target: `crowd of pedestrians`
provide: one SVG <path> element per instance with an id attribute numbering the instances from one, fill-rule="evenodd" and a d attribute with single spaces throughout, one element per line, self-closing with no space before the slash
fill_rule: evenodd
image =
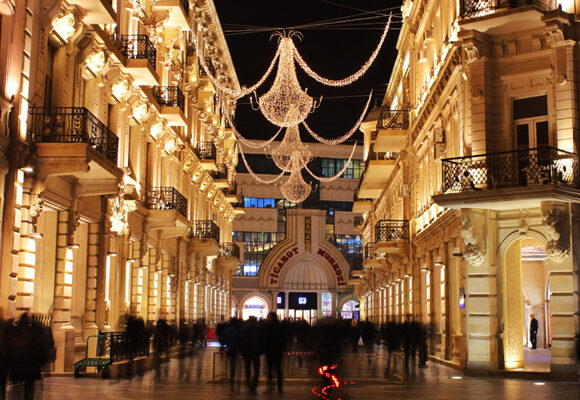
<path id="1" fill-rule="evenodd" d="M 16 319 L 3 320 L 0 308 L 0 399 L 4 400 L 6 396 L 6 386 L 9 380 L 14 383 L 14 390 L 21 393 L 17 396 L 26 400 L 33 400 L 35 382 L 41 379 L 41 368 L 49 361 L 50 351 L 55 345 L 50 330 L 35 322 L 29 313 L 23 313 Z"/>
<path id="2" fill-rule="evenodd" d="M 342 357 L 347 353 L 355 353 L 367 358 L 369 363 L 377 349 L 383 347 L 388 356 L 397 353 L 404 356 L 405 368 L 427 366 L 428 327 L 409 318 L 404 323 L 392 320 L 379 326 L 368 321 L 349 320 L 326 318 L 319 320 L 312 326 L 303 320 L 287 320 L 279 321 L 276 313 L 271 312 L 265 320 L 258 321 L 254 316 L 245 321 L 233 317 L 226 323 L 218 325 L 217 330 L 221 345 L 225 347 L 230 388 L 234 392 L 237 359 L 239 355 L 243 360 L 246 387 L 250 393 L 256 393 L 260 372 L 260 359 L 263 354 L 266 362 L 266 374 L 267 380 L 266 393 L 270 393 L 274 388 L 274 377 L 279 394 L 283 392 L 283 381 L 282 360 L 284 352 L 291 355 L 297 360 L 299 368 L 305 360 L 311 363 L 314 359 L 317 365 L 330 365 L 339 364 Z"/>

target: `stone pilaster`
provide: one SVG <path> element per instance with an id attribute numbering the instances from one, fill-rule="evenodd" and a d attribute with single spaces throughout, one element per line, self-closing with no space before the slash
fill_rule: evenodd
<path id="1" fill-rule="evenodd" d="M 160 281 L 157 271 L 158 266 L 157 265 L 158 261 L 157 256 L 157 248 L 150 248 L 148 253 L 149 255 L 149 277 L 148 294 L 147 321 L 156 321 L 158 314 L 158 295 L 159 291 Z"/>
<path id="2" fill-rule="evenodd" d="M 505 367 L 509 369 L 524 368 L 524 357 L 522 335 L 524 328 L 524 323 L 522 311 L 524 309 L 522 283 L 521 246 L 518 240 L 507 249 L 503 258 L 502 273 L 504 277 L 503 282 L 503 290 L 505 294 L 503 304 L 504 325 L 503 334 L 503 340 Z"/>
<path id="3" fill-rule="evenodd" d="M 18 295 L 16 299 L 16 312 L 19 314 L 25 311 L 31 311 L 34 304 L 36 249 L 36 239 L 30 236 L 34 229 L 30 211 L 32 183 L 28 178 L 22 185 L 22 194 L 20 208 L 20 215 L 21 221 L 19 235 L 20 240 L 18 254 L 19 252 L 18 263 L 18 282 L 17 289 Z"/>
<path id="4" fill-rule="evenodd" d="M 96 223 L 91 223 L 88 227 L 88 252 L 87 269 L 86 296 L 84 322 L 84 337 L 98 333 L 97 316 L 97 293 L 98 275 L 99 263 L 100 235 L 100 226 Z"/>

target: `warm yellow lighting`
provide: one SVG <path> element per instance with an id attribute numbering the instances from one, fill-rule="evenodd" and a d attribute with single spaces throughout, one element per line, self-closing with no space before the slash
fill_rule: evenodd
<path id="1" fill-rule="evenodd" d="M 26 167 L 22 167 L 21 170 L 26 173 L 30 173 L 34 172 L 34 168 L 30 166 L 24 166 Z"/>
<path id="2" fill-rule="evenodd" d="M 127 94 L 130 90 L 130 86 L 131 86 L 128 80 L 124 79 L 122 79 L 114 85 L 112 87 L 112 94 L 115 99 L 120 102 Z"/>
<path id="3" fill-rule="evenodd" d="M 103 69 L 105 65 L 106 61 L 106 57 L 104 51 L 98 51 L 100 52 L 93 53 L 87 57 L 86 62 L 87 67 L 97 76 Z"/>
<path id="4" fill-rule="evenodd" d="M 142 103 L 133 108 L 132 115 L 136 122 L 140 123 L 144 118 L 146 115 L 148 110 L 147 105 L 146 103 Z"/>
<path id="5" fill-rule="evenodd" d="M 171 139 L 167 141 L 164 146 L 164 151 L 169 154 L 171 154 L 175 148 L 175 140 L 173 139 Z"/>
<path id="6" fill-rule="evenodd" d="M 161 121 L 152 125 L 150 129 L 150 133 L 151 135 L 155 140 L 159 138 L 162 133 L 164 132 L 165 128 L 165 126 L 163 122 Z"/>
<path id="7" fill-rule="evenodd" d="M 76 29 L 76 22 L 74 17 L 72 13 L 68 13 L 57 17 L 53 20 L 52 25 L 53 30 L 64 43 L 68 42 L 68 40 L 75 33 Z"/>

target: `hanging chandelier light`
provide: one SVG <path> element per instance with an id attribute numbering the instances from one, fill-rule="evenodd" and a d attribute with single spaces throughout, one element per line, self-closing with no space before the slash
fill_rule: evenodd
<path id="1" fill-rule="evenodd" d="M 294 203 L 300 203 L 306 199 L 310 194 L 311 190 L 311 186 L 305 182 L 302 176 L 301 169 L 295 168 L 297 169 L 293 169 L 288 180 L 281 185 L 280 189 L 282 194 L 284 198 Z"/>
<path id="2" fill-rule="evenodd" d="M 286 172 L 290 172 L 294 169 L 302 169 L 312 160 L 313 155 L 309 148 L 301 141 L 298 126 L 296 125 L 286 128 L 286 132 L 281 144 L 271 152 L 273 160 L 277 167 Z"/>
<path id="3" fill-rule="evenodd" d="M 279 49 L 280 53 L 278 68 L 274 83 L 268 92 L 260 97 L 258 102 L 260 110 L 266 119 L 273 124 L 282 127 L 294 126 L 304 121 L 313 108 L 314 104 L 313 98 L 304 91 L 301 88 L 296 75 L 295 64 L 293 55 L 294 49 L 294 45 L 291 37 L 281 37 Z"/>
<path id="4" fill-rule="evenodd" d="M 278 49 L 267 70 L 258 82 L 248 88 L 235 90 L 223 85 L 210 70 L 199 48 L 196 35 L 192 35 L 201 66 L 216 88 L 232 98 L 237 99 L 252 93 L 257 97 L 256 90 L 262 85 L 278 63 L 276 74 L 272 87 L 257 99 L 258 108 L 267 120 L 280 128 L 271 138 L 262 143 L 246 139 L 235 128 L 230 115 L 226 112 L 226 118 L 238 140 L 237 144 L 239 152 L 248 171 L 253 178 L 264 184 L 272 184 L 281 179 L 286 173 L 290 174 L 289 179 L 280 186 L 280 190 L 285 199 L 295 203 L 303 202 L 311 194 L 311 185 L 306 183 L 302 176 L 302 170 L 306 169 L 312 177 L 322 182 L 329 182 L 339 178 L 350 164 L 356 147 L 356 142 L 348 159 L 339 173 L 331 177 L 321 177 L 314 174 L 307 165 L 314 157 L 308 146 L 301 141 L 298 125 L 302 123 L 314 139 L 323 144 L 334 145 L 344 142 L 357 132 L 369 106 L 372 95 L 371 93 L 362 114 L 351 130 L 336 139 L 327 139 L 318 135 L 306 124 L 305 119 L 319 105 L 301 87 L 296 74 L 296 62 L 312 78 L 324 85 L 338 87 L 350 85 L 364 75 L 376 58 L 389 30 L 392 18 L 391 14 L 375 50 L 359 70 L 345 78 L 335 80 L 326 78 L 316 73 L 305 61 L 295 46 L 292 37 L 302 37 L 299 33 L 291 31 L 288 35 L 281 33 Z M 264 179 L 253 172 L 246 159 L 242 148 L 242 144 L 255 149 L 268 147 L 281 132 L 282 128 L 287 128 L 282 142 L 269 153 L 281 173 L 272 179 Z"/>

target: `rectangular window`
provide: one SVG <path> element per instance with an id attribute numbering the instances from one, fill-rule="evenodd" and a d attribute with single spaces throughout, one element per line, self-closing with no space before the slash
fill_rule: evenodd
<path id="1" fill-rule="evenodd" d="M 322 176 L 327 177 L 332 177 L 339 173 L 344 167 L 347 160 L 343 159 L 322 159 Z M 351 160 L 341 177 L 343 178 L 358 179 L 362 176 L 362 164 L 361 160 Z"/>

